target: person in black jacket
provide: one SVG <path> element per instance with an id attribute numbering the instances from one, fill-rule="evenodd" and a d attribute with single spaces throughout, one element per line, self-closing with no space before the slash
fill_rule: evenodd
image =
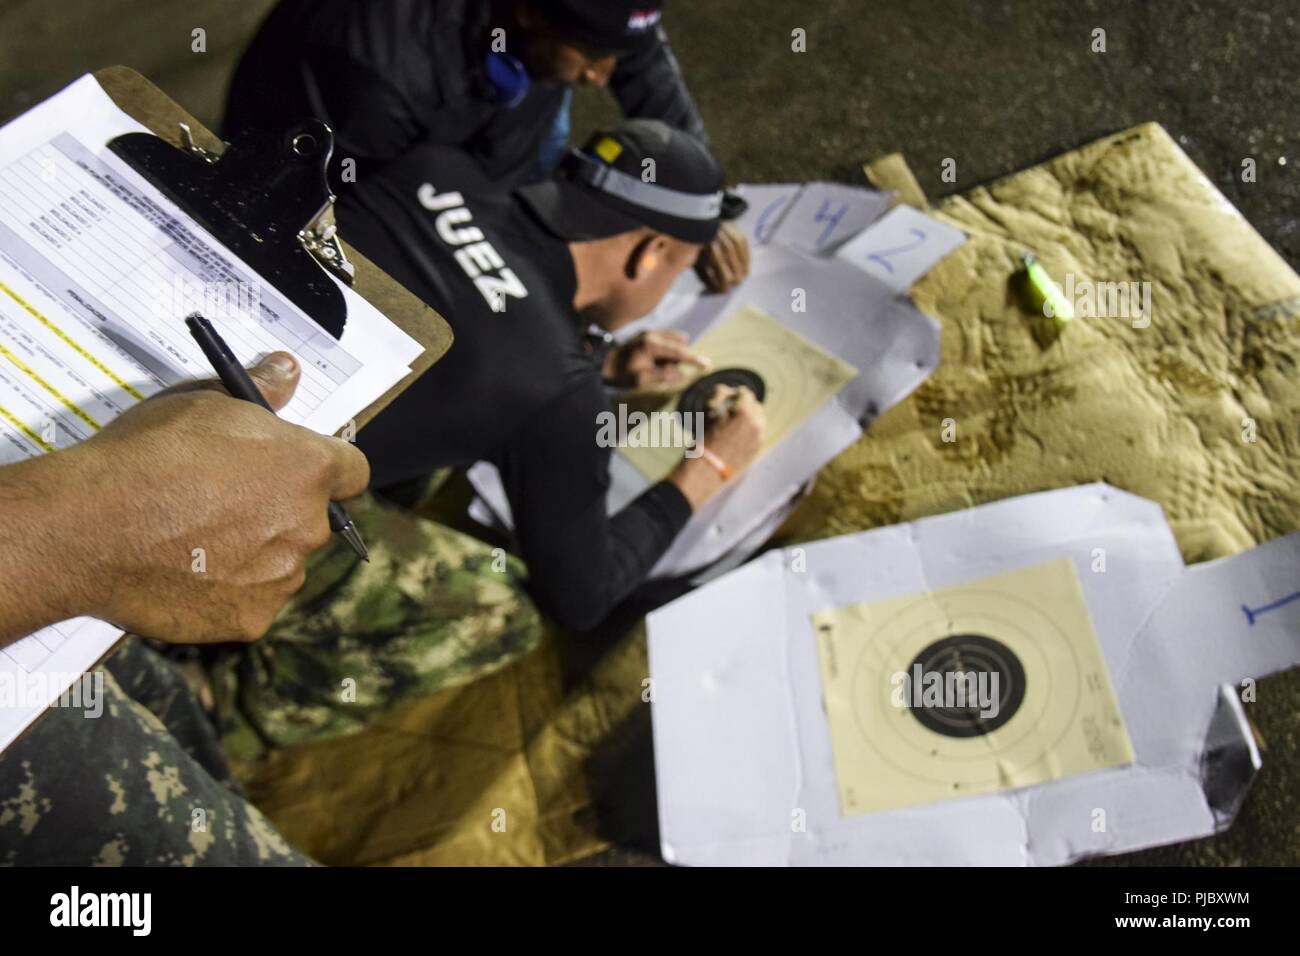
<path id="1" fill-rule="evenodd" d="M 488 460 L 497 466 L 510 504 L 520 553 L 528 567 L 529 589 L 541 607 L 566 629 L 588 632 L 637 589 L 698 506 L 754 460 L 761 449 L 764 415 L 754 395 L 742 389 L 706 430 L 699 453 L 688 455 L 673 472 L 614 515 L 606 514 L 611 445 L 602 438 L 602 421 L 610 416 L 609 383 L 646 388 L 708 364 L 670 335 L 649 335 L 602 355 L 584 333 L 592 324 L 610 332 L 648 313 L 724 222 L 743 211 L 743 201 L 723 191 L 723 170 L 699 141 L 656 120 L 626 120 L 568 155 L 551 179 L 508 192 L 487 181 L 471 160 L 448 147 L 422 146 L 361 183 L 338 204 L 339 232 L 362 253 L 447 317 L 456 338 L 449 352 L 356 436 L 372 467 L 372 487 L 383 489 L 447 468 Z M 657 183 L 645 183 L 638 174 L 647 158 L 661 171 Z"/>
<path id="2" fill-rule="evenodd" d="M 285 128 L 310 115 L 327 122 L 337 137 L 331 180 L 341 194 L 360 178 L 424 142 L 456 146 L 474 158 L 490 181 L 508 187 L 543 179 L 563 155 L 568 136 L 568 108 L 573 85 L 610 86 L 626 116 L 658 119 L 707 142 L 704 126 L 660 25 L 662 0 L 282 0 L 265 21 L 237 68 L 229 94 L 223 133 L 229 138 L 245 128 Z M 727 225 L 700 255 L 696 270 L 710 288 L 721 292 L 741 281 L 748 272 L 749 250 L 742 235 Z"/>

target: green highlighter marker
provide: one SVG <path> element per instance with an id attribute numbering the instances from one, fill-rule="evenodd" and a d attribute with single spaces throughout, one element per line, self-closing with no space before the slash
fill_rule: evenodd
<path id="1" fill-rule="evenodd" d="M 1072 305 L 1064 295 L 1057 284 L 1031 253 L 1025 252 L 1021 257 L 1026 271 L 1029 286 L 1037 300 L 1036 305 L 1042 308 L 1044 315 L 1062 323 L 1072 320 L 1074 316 Z"/>

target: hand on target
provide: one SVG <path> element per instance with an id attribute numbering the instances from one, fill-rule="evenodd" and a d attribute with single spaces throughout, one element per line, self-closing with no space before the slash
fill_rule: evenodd
<path id="1" fill-rule="evenodd" d="M 602 374 L 606 383 L 613 386 L 641 390 L 683 383 L 688 379 L 688 371 L 682 366 L 690 366 L 702 370 L 712 367 L 711 360 L 692 351 L 688 346 L 688 337 L 680 331 L 649 331 L 638 336 L 630 342 L 611 350 L 605 357 L 602 367 Z"/>

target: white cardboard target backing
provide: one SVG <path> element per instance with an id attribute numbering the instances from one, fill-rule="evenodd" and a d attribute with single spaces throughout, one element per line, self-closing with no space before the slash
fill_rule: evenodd
<path id="1" fill-rule="evenodd" d="M 666 860 L 685 864 L 834 865 L 923 864 L 1050 865 L 1208 835 L 1229 823 L 1258 762 L 1236 691 L 1243 677 L 1257 678 L 1300 662 L 1300 533 L 1216 562 L 1185 568 L 1159 505 L 1100 484 L 1037 494 L 766 555 L 653 613 L 648 621 L 656 767 L 662 848 Z M 840 813 L 811 614 L 823 608 L 896 597 L 957 584 L 1061 557 L 1072 559 L 1136 755 L 1136 763 L 1016 790 L 852 817 Z"/>

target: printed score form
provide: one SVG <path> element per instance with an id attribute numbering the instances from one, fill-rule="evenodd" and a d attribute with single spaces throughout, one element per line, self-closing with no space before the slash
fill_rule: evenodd
<path id="1" fill-rule="evenodd" d="M 149 131 L 119 109 L 90 75 L 0 129 L 0 466 L 85 440 L 119 414 L 175 381 L 213 376 L 210 367 L 182 323 L 188 311 L 203 311 L 245 365 L 276 349 L 292 352 L 302 364 L 302 381 L 281 418 L 332 435 L 407 375 L 423 347 L 341 282 L 348 320 L 338 340 L 287 300 L 107 147 L 114 136 Z M 92 619 L 77 619 L 55 625 L 0 648 L 0 751 L 117 642 L 119 628 Z"/>

